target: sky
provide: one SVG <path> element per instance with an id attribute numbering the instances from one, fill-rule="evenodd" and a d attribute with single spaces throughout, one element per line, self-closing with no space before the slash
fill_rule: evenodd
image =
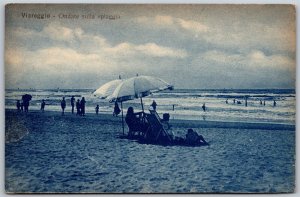
<path id="1" fill-rule="evenodd" d="M 292 5 L 34 5 L 13 5 L 6 7 L 5 30 L 5 88 L 97 88 L 106 82 L 117 79 L 120 74 L 122 78 L 132 77 L 137 74 L 155 76 L 161 78 L 179 88 L 199 88 L 203 89 L 220 88 L 295 88 L 296 68 L 296 43 L 295 10 Z M 50 14 L 50 19 L 42 19 L 23 17 L 30 14 Z M 111 19 L 100 18 L 103 14 Z M 71 16 L 67 18 L 62 16 Z"/>

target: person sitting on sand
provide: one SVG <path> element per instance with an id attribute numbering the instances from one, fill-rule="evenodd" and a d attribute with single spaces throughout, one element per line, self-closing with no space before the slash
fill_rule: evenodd
<path id="1" fill-rule="evenodd" d="M 44 112 L 44 109 L 46 104 L 43 98 L 41 105 L 41 111 Z"/>
<path id="2" fill-rule="evenodd" d="M 113 115 L 114 116 L 118 116 L 119 115 L 121 111 L 119 107 L 117 102 L 115 102 L 114 110 Z"/>
<path id="3" fill-rule="evenodd" d="M 17 107 L 17 111 L 20 112 L 20 106 L 21 108 L 20 100 L 17 100 L 16 107 Z"/>
<path id="4" fill-rule="evenodd" d="M 205 140 L 202 135 L 197 135 L 199 134 L 192 129 L 188 129 L 188 133 L 186 135 L 186 143 L 190 145 L 196 145 L 200 143 L 207 144 L 208 144 Z"/>
<path id="5" fill-rule="evenodd" d="M 78 99 L 76 103 L 76 107 L 77 113 L 75 114 L 80 116 L 81 115 L 80 108 L 80 100 Z"/>
<path id="6" fill-rule="evenodd" d="M 66 107 L 66 103 L 65 98 L 64 96 L 61 102 L 62 114 L 63 115 L 64 115 L 64 111 Z"/>
<path id="7" fill-rule="evenodd" d="M 99 110 L 99 106 L 98 104 L 95 108 L 96 113 L 98 116 Z"/>

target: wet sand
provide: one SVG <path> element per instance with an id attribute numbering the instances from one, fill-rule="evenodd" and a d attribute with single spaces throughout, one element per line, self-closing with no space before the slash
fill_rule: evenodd
<path id="1" fill-rule="evenodd" d="M 295 167 L 295 131 L 293 125 L 267 124 L 231 123 L 197 121 L 171 120 L 172 130 L 176 135 L 183 136 L 188 128 L 192 128 L 205 137 L 211 146 L 196 147 L 164 146 L 141 144 L 134 141 L 117 138 L 122 132 L 121 118 L 103 114 L 98 115 L 92 114 L 82 117 L 67 113 L 64 117 L 58 112 L 46 112 L 32 111 L 27 114 L 6 110 L 6 121 L 5 173 L 6 191 L 19 193 L 42 192 L 51 193 L 55 192 L 70 193 L 104 193 L 108 192 L 119 193 L 146 193 L 159 192 L 166 193 L 207 192 L 211 193 L 220 192 L 236 192 L 240 193 L 259 192 L 290 192 L 294 191 Z"/>

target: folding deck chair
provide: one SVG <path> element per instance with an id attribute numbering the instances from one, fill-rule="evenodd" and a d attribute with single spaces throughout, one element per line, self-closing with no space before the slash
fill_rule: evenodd
<path id="1" fill-rule="evenodd" d="M 150 111 L 150 114 L 147 114 L 146 118 L 149 124 L 150 125 L 148 129 L 145 133 L 144 136 L 144 138 L 154 142 L 159 142 L 164 141 L 168 143 L 172 142 L 170 135 L 164 128 L 160 118 L 156 112 L 157 111 L 152 110 L 148 110 Z"/>

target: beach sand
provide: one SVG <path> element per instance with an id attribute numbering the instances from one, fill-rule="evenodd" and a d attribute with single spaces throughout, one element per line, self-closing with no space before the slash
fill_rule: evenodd
<path id="1" fill-rule="evenodd" d="M 187 128 L 192 128 L 200 134 L 209 142 L 210 146 L 197 147 L 167 146 L 140 144 L 136 141 L 118 138 L 122 133 L 121 118 L 103 114 L 98 115 L 92 114 L 82 117 L 67 113 L 64 117 L 58 112 L 46 112 L 32 111 L 27 114 L 6 110 L 5 121 L 6 125 L 5 168 L 5 186 L 6 192 L 27 193 L 35 192 L 58 193 L 171 193 L 222 193 L 293 192 L 295 184 L 295 125 L 256 124 L 174 120 L 170 120 L 174 134 L 184 137 Z"/>

